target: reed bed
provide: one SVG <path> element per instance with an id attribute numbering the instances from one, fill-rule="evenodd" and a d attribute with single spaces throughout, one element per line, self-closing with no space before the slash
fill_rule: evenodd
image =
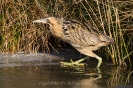
<path id="1" fill-rule="evenodd" d="M 53 37 L 49 31 L 47 25 L 45 28 L 42 24 L 36 25 L 35 26 L 32 22 L 33 20 L 43 18 L 50 15 L 55 15 L 66 18 L 73 19 L 85 22 L 92 25 L 98 30 L 99 30 L 108 35 L 114 38 L 114 44 L 110 46 L 102 48 L 103 49 L 98 50 L 98 53 L 105 56 L 104 58 L 110 58 L 115 65 L 126 64 L 125 60 L 131 64 L 130 57 L 132 55 L 133 45 L 133 32 L 132 34 L 133 26 L 133 16 L 132 7 L 133 1 L 105 0 L 53 0 L 0 0 L 0 51 L 6 53 L 4 52 L 9 52 L 13 53 L 18 52 L 38 52 L 39 50 L 46 51 L 50 51 L 51 48 L 56 50 L 56 47 L 60 48 L 61 47 L 62 47 L 61 41 L 54 37 Z"/>

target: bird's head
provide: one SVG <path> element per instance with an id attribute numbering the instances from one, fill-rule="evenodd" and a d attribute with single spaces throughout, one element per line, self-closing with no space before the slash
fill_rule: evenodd
<path id="1" fill-rule="evenodd" d="M 63 18 L 55 17 L 46 17 L 46 18 L 33 21 L 33 23 L 37 23 L 48 24 L 50 27 L 50 29 L 54 29 L 54 27 L 59 27 L 57 26 L 62 25 L 63 21 Z"/>

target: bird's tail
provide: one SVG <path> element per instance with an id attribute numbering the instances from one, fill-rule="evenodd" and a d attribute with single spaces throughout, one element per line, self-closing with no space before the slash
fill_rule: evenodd
<path id="1" fill-rule="evenodd" d="M 114 44 L 114 38 L 113 38 L 109 36 L 108 35 L 109 43 L 110 44 Z"/>
<path id="2" fill-rule="evenodd" d="M 114 44 L 114 39 L 112 37 L 105 35 L 100 35 L 100 40 L 109 44 Z"/>

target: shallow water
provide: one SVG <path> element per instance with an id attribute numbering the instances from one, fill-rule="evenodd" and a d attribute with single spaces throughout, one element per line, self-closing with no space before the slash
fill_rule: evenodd
<path id="1" fill-rule="evenodd" d="M 133 88 L 133 74 L 130 75 L 128 79 L 128 75 L 132 70 L 129 69 L 124 67 L 117 67 L 105 62 L 102 64 L 100 73 L 95 70 L 94 68 L 97 63 L 97 61 L 96 60 L 92 61 L 88 61 L 91 63 L 93 62 L 93 64 L 87 66 L 84 70 L 85 71 L 78 71 L 71 69 L 65 69 L 60 67 L 58 61 L 61 60 L 66 60 L 66 53 L 61 53 L 61 55 L 57 56 L 54 53 L 50 54 L 44 54 L 40 53 L 36 54 L 24 54 L 21 53 L 12 55 L 8 54 L 1 54 L 0 57 L 0 88 Z M 76 57 L 80 57 L 79 54 L 69 54 L 68 53 L 67 58 L 72 56 Z"/>

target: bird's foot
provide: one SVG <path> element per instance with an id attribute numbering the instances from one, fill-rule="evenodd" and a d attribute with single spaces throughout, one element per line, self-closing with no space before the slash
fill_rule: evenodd
<path id="1" fill-rule="evenodd" d="M 70 68 L 72 68 L 76 70 L 83 69 L 84 69 L 84 68 L 86 64 L 84 63 L 79 63 L 83 61 L 83 59 L 78 60 L 74 62 L 71 58 L 70 61 L 71 62 L 60 62 L 61 67 Z"/>

